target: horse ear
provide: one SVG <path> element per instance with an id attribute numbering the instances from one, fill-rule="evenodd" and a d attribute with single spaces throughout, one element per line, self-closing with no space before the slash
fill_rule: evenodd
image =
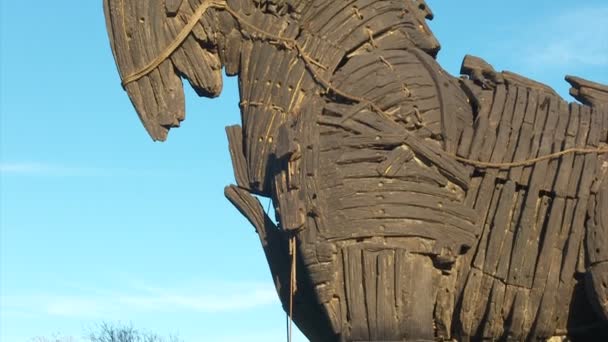
<path id="1" fill-rule="evenodd" d="M 178 12 L 183 0 L 165 0 L 165 6 L 167 15 L 171 16 L 175 16 Z"/>

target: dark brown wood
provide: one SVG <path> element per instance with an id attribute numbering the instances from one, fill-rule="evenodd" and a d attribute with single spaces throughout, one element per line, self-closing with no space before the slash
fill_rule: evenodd
<path id="1" fill-rule="evenodd" d="M 604 106 L 608 103 L 608 86 L 573 76 L 566 76 L 566 81 L 572 85 L 570 92 L 571 95 L 584 104 L 595 107 Z"/>
<path id="2" fill-rule="evenodd" d="M 482 58 L 468 55 L 463 59 L 460 78 L 449 75 L 435 60 L 440 45 L 425 21 L 434 17 L 426 1 L 378 0 L 224 0 L 164 0 L 142 1 L 103 0 L 111 47 L 126 90 L 145 127 L 154 140 L 164 140 L 170 128 L 179 126 L 185 115 L 182 79 L 186 79 L 200 96 L 215 97 L 221 92 L 223 70 L 239 78 L 241 124 L 226 128 L 236 184 L 226 188 L 226 196 L 256 229 L 284 310 L 289 311 L 290 296 L 295 304 L 293 319 L 311 341 L 482 341 L 532 341 L 567 335 L 587 342 L 608 333 L 608 139 L 608 86 L 568 75 L 572 95 L 582 103 L 567 103 L 551 87 L 509 71 L 498 71 Z M 291 268 L 288 239 L 296 238 L 297 293 L 289 293 Z M 276 224 L 267 215 L 254 194 L 272 198 Z M 190 27 L 173 50 L 166 50 L 186 27 Z M 545 157 L 576 147 L 576 152 Z"/>

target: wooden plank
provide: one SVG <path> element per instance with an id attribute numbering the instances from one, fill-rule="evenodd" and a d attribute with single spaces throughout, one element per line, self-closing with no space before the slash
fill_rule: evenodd
<path id="1" fill-rule="evenodd" d="M 126 33 L 129 27 L 126 23 L 125 17 L 126 15 L 124 6 L 117 1 L 107 0 L 104 3 L 104 11 L 106 19 L 106 24 L 113 53 L 121 77 L 128 75 L 135 71 L 138 66 L 129 53 L 129 38 Z M 152 108 L 149 108 L 150 104 L 140 88 L 139 82 L 144 83 L 148 82 L 148 79 L 128 84 L 125 88 L 136 110 L 148 132 L 153 136 L 161 139 L 166 137 L 166 130 L 154 124 L 153 117 Z"/>
<path id="2" fill-rule="evenodd" d="M 323 306 L 329 318 L 331 325 L 333 335 L 342 334 L 342 327 L 341 325 L 344 320 L 341 308 L 341 304 L 338 297 L 334 297 L 328 303 L 324 303 Z"/>
<path id="3" fill-rule="evenodd" d="M 590 301 L 595 311 L 602 318 L 600 319 L 608 320 L 608 262 L 603 262 L 591 266 L 587 274 L 586 280 L 589 284 L 589 288 L 593 290 L 587 292 L 590 297 Z"/>
<path id="4" fill-rule="evenodd" d="M 383 340 L 393 339 L 399 337 L 397 315 L 395 283 L 395 252 L 391 250 L 384 250 L 379 253 L 377 258 L 378 270 L 378 280 L 376 300 L 376 314 L 378 325 L 378 339 Z"/>
<path id="5" fill-rule="evenodd" d="M 485 137 L 479 157 L 479 161 L 489 161 L 497 139 L 497 129 L 505 108 L 506 102 L 515 95 L 512 88 L 506 88 L 504 85 L 500 84 L 496 88 L 492 108 L 489 115 L 489 129 L 488 133 Z"/>
<path id="6" fill-rule="evenodd" d="M 330 129 L 335 128 L 341 129 L 348 133 L 355 134 L 363 134 L 368 133 L 371 129 L 370 127 L 356 120 L 345 120 L 342 118 L 329 115 L 324 115 L 319 117 L 317 121 L 319 124 L 324 126 Z M 324 141 L 330 140 L 331 142 L 323 145 L 323 149 L 337 149 L 342 148 L 341 142 L 342 140 L 335 139 L 329 140 L 335 137 L 325 137 Z M 403 140 L 400 134 L 399 136 L 399 141 Z M 367 145 L 370 147 L 374 145 Z M 375 130 L 374 133 L 378 133 Z M 397 146 L 400 143 L 396 143 Z"/>
<path id="7" fill-rule="evenodd" d="M 279 231 L 270 218 L 265 213 L 258 199 L 245 190 L 234 186 L 225 187 L 225 195 L 228 199 L 249 221 L 256 229 L 272 274 L 276 289 L 283 303 L 288 303 L 285 289 L 288 289 L 290 266 L 286 242 L 283 235 Z"/>
<path id="8" fill-rule="evenodd" d="M 594 108 L 585 107 L 585 109 L 591 112 L 590 117 L 591 115 L 591 122 L 589 134 L 587 140 L 587 144 L 593 147 L 598 147 L 600 143 L 602 126 L 601 119 L 601 114 L 598 109 Z"/>
<path id="9" fill-rule="evenodd" d="M 559 245 L 560 231 L 563 224 L 562 220 L 564 216 L 564 212 L 566 204 L 566 200 L 563 198 L 555 198 L 551 204 L 548 220 L 546 222 L 545 232 L 543 235 L 543 241 L 539 241 L 542 247 L 536 263 L 533 285 L 534 288 L 539 288 L 543 290 L 548 281 L 549 273 L 555 260 L 561 260 L 560 246 Z M 559 273 L 557 269 L 555 272 Z M 559 266 L 561 267 L 561 261 Z"/>
<path id="10" fill-rule="evenodd" d="M 318 32 L 326 25 L 339 13 L 353 4 L 356 0 L 349 0 L 351 1 L 339 2 L 341 3 L 312 2 L 310 6 L 306 12 L 301 15 L 303 15 L 303 19 L 310 23 L 310 27 L 313 32 Z"/>
<path id="11" fill-rule="evenodd" d="M 539 151 L 541 147 L 542 138 L 545 131 L 546 123 L 550 120 L 556 119 L 548 115 L 553 97 L 546 93 L 539 93 L 539 100 L 536 115 L 534 123 L 532 140 L 530 144 L 530 148 L 529 153 L 525 156 L 525 160 L 535 158 L 540 155 Z M 534 168 L 536 168 L 536 164 L 531 166 L 527 166 L 523 168 L 522 175 L 520 179 L 521 184 L 527 185 L 531 182 L 530 177 Z"/>
<path id="12" fill-rule="evenodd" d="M 502 74 L 506 84 L 513 85 L 523 86 L 529 88 L 537 89 L 548 95 L 557 96 L 557 93 L 550 87 L 542 83 L 533 80 L 513 72 L 507 71 L 503 71 Z"/>
<path id="13" fill-rule="evenodd" d="M 145 38 L 147 26 L 146 21 L 148 18 L 147 3 L 136 4 L 126 3 L 122 19 L 125 26 L 126 32 L 131 32 L 131 39 L 128 39 L 127 47 L 133 61 L 133 66 L 135 70 L 144 66 L 154 56 L 150 57 L 152 52 L 148 51 L 148 46 Z M 162 140 L 166 137 L 166 131 L 160 128 L 159 121 L 160 109 L 155 97 L 150 75 L 147 75 L 133 83 L 139 88 L 142 99 L 141 100 L 145 109 L 139 114 L 147 129 L 153 135 L 158 134 L 158 136 L 152 138 Z M 143 18 L 143 25 L 139 20 Z"/>
<path id="14" fill-rule="evenodd" d="M 288 230 L 298 230 L 302 228 L 306 221 L 306 211 L 299 191 L 286 191 L 277 195 L 279 205 L 282 228 Z"/>
<path id="15" fill-rule="evenodd" d="M 575 154 L 568 154 L 560 158 L 560 162 L 559 171 L 553 189 L 557 196 L 564 197 L 567 195 L 570 181 L 570 177 L 573 167 Z M 579 112 L 580 106 L 571 103 L 569 106 L 569 110 L 570 116 L 566 132 L 564 146 L 563 144 L 564 149 L 569 149 L 576 146 L 576 138 L 578 133 L 580 116 Z"/>
<path id="16" fill-rule="evenodd" d="M 486 257 L 485 255 L 487 248 L 488 239 L 490 234 L 490 225 L 495 214 L 502 187 L 502 184 L 495 184 L 495 176 L 486 176 L 483 181 L 480 191 L 480 196 L 475 204 L 474 208 L 480 213 L 481 235 L 477 246 L 477 250 L 472 264 L 479 269 L 483 270 Z"/>
<path id="17" fill-rule="evenodd" d="M 494 280 L 492 286 L 486 312 L 485 313 L 486 316 L 482 336 L 487 339 L 494 339 L 498 336 L 502 336 L 504 329 L 504 322 L 502 318 L 503 303 L 505 298 L 506 285 L 501 280 Z"/>
<path id="18" fill-rule="evenodd" d="M 556 314 L 558 309 L 557 306 L 558 301 L 559 271 L 561 264 L 561 258 L 559 257 L 553 256 L 547 268 L 548 278 L 542 293 L 542 300 L 540 303 L 536 320 L 533 325 L 533 329 L 530 335 L 539 338 L 549 338 L 553 336 L 557 329 L 557 325 Z"/>
<path id="19" fill-rule="evenodd" d="M 362 260 L 363 267 L 363 275 L 365 299 L 365 306 L 369 329 L 369 335 L 371 340 L 377 340 L 380 338 L 379 333 L 379 326 L 385 322 L 380 320 L 377 309 L 378 309 L 377 297 L 379 289 L 378 284 L 379 271 L 377 267 L 378 261 L 378 252 L 362 249 L 363 261 Z M 381 308 L 380 311 L 385 310 L 389 308 Z"/>
<path id="20" fill-rule="evenodd" d="M 176 66 L 186 77 L 199 96 L 214 97 L 218 96 L 222 88 L 221 62 L 218 55 L 202 47 L 194 37 L 189 36 L 184 42 L 179 50 L 182 50 L 185 56 L 183 60 L 174 59 L 172 54 L 172 61 Z"/>
<path id="21" fill-rule="evenodd" d="M 476 226 L 453 215 L 443 213 L 439 210 L 434 210 L 429 208 L 386 204 L 376 205 L 366 208 L 362 207 L 356 208 L 339 209 L 336 213 L 343 215 L 350 220 L 397 219 L 402 220 L 403 223 L 408 223 L 409 220 L 416 222 L 414 225 L 402 224 L 401 232 L 411 232 L 423 236 L 430 233 L 432 224 L 444 224 L 444 233 L 457 235 L 462 234 L 461 239 L 467 240 L 471 239 L 475 239 Z M 417 221 L 429 224 L 429 231 L 422 230 L 416 231 L 418 226 Z M 381 233 L 382 229 L 382 222 L 377 222 L 377 229 L 363 233 L 369 234 L 373 233 Z M 346 222 L 342 223 L 347 225 L 343 227 L 350 233 L 358 233 L 356 227 L 352 227 Z M 332 234 L 337 236 L 341 233 L 347 233 L 341 229 L 341 225 L 334 228 Z"/>
<path id="22" fill-rule="evenodd" d="M 363 208 L 375 205 L 385 205 L 410 206 L 442 211 L 443 213 L 448 214 L 475 225 L 478 220 L 478 216 L 477 212 L 463 205 L 459 202 L 453 202 L 443 196 L 437 196 L 424 193 L 407 194 L 403 192 L 361 192 L 356 189 L 354 193 L 339 197 L 339 201 L 335 205 L 335 209 L 349 209 Z"/>
<path id="23" fill-rule="evenodd" d="M 414 340 L 430 340 L 434 339 L 433 325 L 434 289 L 432 281 L 433 266 L 430 258 L 426 256 L 411 254 L 403 250 L 400 250 L 396 262 L 397 274 L 401 277 L 397 289 L 397 293 L 400 298 L 401 304 L 398 313 L 400 325 L 400 330 L 404 333 L 401 339 Z"/>
<path id="24" fill-rule="evenodd" d="M 568 103 L 559 98 L 558 100 L 557 106 L 551 108 L 552 112 L 550 115 L 555 115 L 558 117 L 552 140 L 552 147 L 550 153 L 557 153 L 564 150 L 565 138 L 567 128 L 569 120 L 569 116 Z M 557 172 L 561 163 L 561 157 L 559 158 L 553 158 L 548 161 L 547 172 L 542 185 L 541 189 L 548 192 L 552 191 L 555 183 L 556 182 Z"/>
<path id="25" fill-rule="evenodd" d="M 484 289 L 487 289 L 488 279 L 482 272 L 482 271 L 476 268 L 472 268 L 469 275 L 462 298 L 460 313 L 460 323 L 461 335 L 466 338 L 474 338 L 477 334 L 477 329 L 480 323 L 480 316 L 482 320 L 485 315 L 478 316 L 478 308 L 482 305 L 486 303 L 486 297 L 483 296 Z"/>
<path id="26" fill-rule="evenodd" d="M 489 160 L 497 163 L 502 162 L 507 152 L 509 139 L 513 126 L 512 122 L 515 115 L 515 111 L 516 101 L 519 96 L 519 92 L 522 92 L 526 90 L 516 87 L 508 88 L 507 98 L 504 105 L 504 108 L 496 127 L 496 138 L 494 146 L 491 148 Z"/>
<path id="27" fill-rule="evenodd" d="M 370 339 L 369 330 L 366 311 L 365 313 L 365 295 L 363 274 L 362 265 L 362 251 L 355 247 L 343 249 L 343 262 L 345 273 L 345 281 L 347 310 L 347 315 L 350 326 L 350 336 L 354 339 Z"/>
<path id="28" fill-rule="evenodd" d="M 511 216 L 515 210 L 514 206 L 516 203 L 516 184 L 511 181 L 507 181 L 503 187 L 498 202 L 496 212 L 493 216 L 490 228 L 484 264 L 484 272 L 491 275 L 496 275 L 499 263 L 509 262 L 501 258 L 503 249 L 505 244 L 510 244 L 511 241 L 506 240 L 510 224 L 513 218 Z"/>
<path id="29" fill-rule="evenodd" d="M 573 76 L 566 76 L 566 81 L 572 85 L 570 92 L 571 95 L 584 104 L 591 106 L 600 106 L 608 104 L 608 86 Z"/>
<path id="30" fill-rule="evenodd" d="M 576 197 L 579 190 L 582 177 L 584 171 L 584 167 L 586 155 L 584 154 L 576 154 L 574 157 L 574 163 L 569 180 L 567 194 L 569 197 Z M 584 148 L 586 145 L 590 127 L 591 120 L 590 116 L 591 112 L 589 110 L 585 110 L 584 106 L 577 105 L 579 108 L 580 118 L 579 123 L 579 127 L 576 138 L 575 146 L 579 148 Z"/>
<path id="31" fill-rule="evenodd" d="M 397 170 L 397 173 L 392 177 L 406 180 L 423 182 L 436 185 L 440 187 L 444 187 L 448 185 L 448 179 L 439 173 L 436 169 L 419 164 L 415 162 L 409 162 L 407 167 L 403 167 Z M 362 163 L 354 164 L 341 165 L 340 171 L 342 176 L 346 179 L 366 178 L 378 176 L 377 163 Z M 383 179 L 390 179 L 386 177 L 378 181 L 383 181 Z"/>
<path id="32" fill-rule="evenodd" d="M 349 164 L 354 164 L 364 162 L 377 163 L 381 163 L 385 161 L 387 157 L 388 153 L 384 151 L 380 150 L 370 149 L 360 149 L 356 150 L 350 149 L 343 152 L 340 157 L 336 162 L 338 165 Z"/>
<path id="33" fill-rule="evenodd" d="M 534 133 L 534 124 L 538 107 L 539 94 L 537 90 L 533 89 L 528 89 L 528 97 L 524 116 L 517 144 L 513 158 L 513 161 L 517 162 L 525 160 L 529 158 L 530 149 Z M 515 167 L 510 169 L 509 178 L 519 183 L 523 171 L 523 167 Z"/>
<path id="34" fill-rule="evenodd" d="M 228 138 L 229 148 L 234 174 L 234 176 L 238 186 L 244 189 L 249 189 L 250 183 L 247 171 L 247 163 L 243 151 L 243 143 L 242 145 L 243 134 L 240 125 L 226 126 L 226 133 Z"/>
<path id="35" fill-rule="evenodd" d="M 520 220 L 517 225 L 515 231 L 515 237 L 512 255 L 512 259 L 510 264 L 507 283 L 514 285 L 530 288 L 532 281 L 532 276 L 523 271 L 526 267 L 525 263 L 531 256 L 523 253 L 526 253 L 534 242 L 532 239 L 539 231 L 537 224 L 539 196 L 538 189 L 530 189 L 527 193 Z M 535 259 L 536 255 L 532 256 Z"/>
<path id="36" fill-rule="evenodd" d="M 304 54 L 306 54 L 325 67 L 325 69 L 317 68 L 316 72 L 323 77 L 327 78 L 334 73 L 338 65 L 343 58 L 345 53 L 344 49 L 323 38 L 319 35 L 300 27 L 300 32 L 296 39 Z"/>
<path id="37" fill-rule="evenodd" d="M 484 328 L 488 323 L 488 317 L 487 313 L 491 310 L 491 301 L 492 297 L 491 293 L 494 283 L 498 280 L 486 274 L 482 274 L 482 282 L 480 287 L 476 305 L 474 308 L 474 315 L 475 319 L 472 326 L 472 331 L 477 332 L 477 335 L 483 335 Z"/>
<path id="38" fill-rule="evenodd" d="M 502 161 L 507 162 L 512 162 L 522 129 L 521 129 L 526 111 L 528 100 L 529 91 L 525 88 L 517 87 L 517 96 L 512 119 L 510 126 L 510 132 L 508 132 L 509 137 L 505 147 L 505 152 Z M 506 178 L 510 170 L 501 170 L 499 176 L 501 178 Z"/>
<path id="39" fill-rule="evenodd" d="M 396 25 L 392 24 L 404 19 L 403 15 L 405 3 L 397 2 L 390 2 L 363 0 L 372 3 L 369 7 L 359 6 L 360 10 L 364 17 L 363 21 L 353 17 L 352 24 L 347 22 L 330 32 L 334 35 L 344 35 L 341 37 L 336 36 L 336 41 L 339 45 L 344 46 L 347 51 L 366 43 L 369 42 L 374 45 L 370 40 L 370 34 L 373 36 L 378 33 L 386 31 Z"/>
<path id="40" fill-rule="evenodd" d="M 286 114 L 289 107 L 292 101 L 293 91 L 290 91 L 288 84 L 290 71 L 293 67 L 294 63 L 302 63 L 298 59 L 296 52 L 287 51 L 283 53 L 283 60 L 272 67 L 267 77 L 268 77 L 266 82 L 271 82 L 271 90 L 269 96 L 265 102 L 270 104 L 276 108 L 280 108 Z"/>
<path id="41" fill-rule="evenodd" d="M 484 142 L 486 134 L 493 134 L 489 131 L 490 127 L 489 118 L 490 112 L 493 106 L 493 103 L 496 97 L 496 92 L 492 93 L 492 95 L 486 94 L 490 92 L 488 91 L 483 93 L 487 95 L 487 99 L 484 104 L 480 106 L 474 125 L 475 130 L 475 134 L 472 141 L 468 158 L 477 161 L 484 147 Z M 502 97 L 502 96 L 497 98 L 499 101 Z"/>
<path id="42" fill-rule="evenodd" d="M 603 184 L 604 183 L 597 194 L 591 196 L 589 203 L 588 218 L 586 226 L 586 242 L 588 262 L 592 264 L 608 262 L 608 184 L 605 176 Z"/>
<path id="43" fill-rule="evenodd" d="M 446 199 L 449 201 L 458 201 L 462 200 L 462 196 L 445 188 L 441 188 L 431 184 L 422 183 L 413 181 L 409 181 L 395 178 L 378 180 L 377 177 L 372 177 L 368 178 L 345 179 L 343 183 L 349 187 L 356 189 L 356 192 L 363 193 L 373 193 L 380 197 L 389 194 L 408 196 L 428 195 Z"/>
<path id="44" fill-rule="evenodd" d="M 516 233 L 517 223 L 520 219 L 526 196 L 526 189 L 521 189 L 517 192 L 511 220 L 508 225 L 508 229 L 502 247 L 500 261 L 497 267 L 495 275 L 498 278 L 506 282 L 510 266 L 512 255 L 513 243 Z"/>
<path id="45" fill-rule="evenodd" d="M 155 99 L 159 106 L 158 122 L 161 126 L 170 127 L 177 127 L 181 121 L 185 119 L 185 109 L 183 88 L 181 79 L 176 73 L 170 60 L 166 60 L 148 75 L 155 93 Z M 158 3 L 153 3 L 148 8 L 148 13 L 144 13 L 145 17 L 144 23 L 141 23 L 142 17 L 140 19 L 140 24 L 145 27 L 144 35 L 148 40 L 146 43 L 146 49 L 150 52 L 146 58 L 148 61 L 153 59 L 164 47 L 168 45 L 172 38 L 167 36 L 165 22 L 170 21 L 177 21 L 165 16 L 161 8 L 162 4 Z"/>
<path id="46" fill-rule="evenodd" d="M 510 266 L 509 277 L 509 283 L 524 286 L 531 289 L 533 280 L 535 263 L 530 262 L 526 262 L 526 259 L 536 260 L 538 253 L 540 236 L 541 236 L 544 218 L 542 210 L 546 210 L 546 204 L 544 199 L 540 198 L 540 203 L 538 194 L 546 176 L 546 172 L 548 165 L 548 161 L 544 160 L 539 162 L 534 166 L 530 180 L 530 187 L 522 215 L 522 219 L 516 230 L 515 243 L 513 249 L 513 258 Z M 555 112 L 557 104 L 556 99 L 549 100 L 547 113 L 548 117 L 542 135 L 538 151 L 538 155 L 546 155 L 550 153 L 553 143 L 553 139 L 558 117 Z"/>
<path id="47" fill-rule="evenodd" d="M 436 295 L 434 312 L 435 330 L 437 339 L 449 339 L 452 335 L 452 327 L 455 310 L 456 300 L 456 296 L 458 289 L 455 287 L 457 279 L 457 272 L 452 272 L 449 274 L 445 274 L 436 272 L 436 276 L 434 278 L 434 282 L 436 285 Z"/>
<path id="48" fill-rule="evenodd" d="M 438 171 L 446 177 L 452 182 L 464 189 L 468 189 L 468 184 L 470 180 L 470 176 L 467 169 L 461 164 L 452 158 L 437 146 L 424 142 L 409 134 L 404 142 L 416 153 L 416 156 L 431 163 L 433 166 L 437 167 Z"/>
<path id="49" fill-rule="evenodd" d="M 574 276 L 576 267 L 578 260 L 579 250 L 584 232 L 584 226 L 587 210 L 587 199 L 578 199 L 576 202 L 570 230 L 565 248 L 564 248 L 562 265 L 560 275 L 560 281 L 566 283 L 571 283 Z"/>
<path id="50" fill-rule="evenodd" d="M 524 327 L 524 322 L 527 316 L 527 305 L 529 294 L 529 289 L 518 287 L 514 290 L 515 294 L 511 310 L 507 319 L 505 325 L 509 327 L 509 336 L 512 340 L 516 341 L 523 340 L 527 334 Z M 508 287 L 512 287 L 509 284 Z"/>
<path id="51" fill-rule="evenodd" d="M 444 219 L 449 220 L 445 223 L 452 223 L 468 229 L 476 229 L 474 228 L 469 228 L 477 223 L 477 213 L 458 204 L 454 204 L 446 202 L 439 198 L 429 196 L 419 195 L 419 198 L 410 198 L 399 195 L 385 194 L 379 199 L 377 195 L 371 194 L 359 194 L 352 196 L 344 197 L 334 204 L 336 210 L 353 213 L 352 219 L 369 216 L 376 217 L 386 217 L 390 218 L 405 217 L 412 215 L 421 219 L 428 216 L 428 221 L 432 221 L 437 222 Z M 403 211 L 399 212 L 399 207 L 403 207 Z"/>
<path id="52" fill-rule="evenodd" d="M 227 76 L 233 76 L 237 75 L 240 70 L 241 66 L 241 56 L 240 56 L 243 37 L 241 33 L 235 30 L 233 30 L 226 36 L 225 41 L 226 41 L 225 46 L 224 59 L 222 60 L 225 66 L 225 71 Z"/>
<path id="53" fill-rule="evenodd" d="M 509 318 L 512 317 L 512 313 L 513 303 L 514 303 L 518 288 L 512 285 L 506 285 L 505 290 L 505 294 L 503 302 L 503 307 L 501 311 L 502 316 L 502 320 L 505 324 L 505 330 L 508 326 L 509 322 Z"/>
<path id="54" fill-rule="evenodd" d="M 560 267 L 560 278 L 557 293 L 558 301 L 556 305 L 555 314 L 556 325 L 559 327 L 566 327 L 568 318 L 567 312 L 569 311 L 573 288 L 575 281 L 574 272 L 567 275 L 563 272 L 564 265 L 568 262 L 566 257 L 568 245 L 571 243 L 570 238 L 572 231 L 572 226 L 577 200 L 570 198 L 565 198 L 565 206 L 562 223 L 560 230 L 557 246 L 560 250 L 558 258 L 561 264 Z"/>
<path id="55" fill-rule="evenodd" d="M 331 288 L 334 281 L 335 273 L 335 269 L 333 264 L 326 262 L 325 263 L 319 262 L 313 262 L 307 265 L 307 272 L 310 278 L 314 285 L 323 285 L 327 288 Z M 322 303 L 329 301 L 333 295 L 333 289 L 329 289 L 327 297 L 319 301 Z"/>
<path id="56" fill-rule="evenodd" d="M 183 0 L 166 0 L 165 3 L 166 13 L 169 15 L 174 15 L 178 12 Z"/>

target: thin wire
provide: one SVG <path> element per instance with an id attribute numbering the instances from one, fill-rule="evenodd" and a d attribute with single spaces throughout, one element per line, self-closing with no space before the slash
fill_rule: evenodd
<path id="1" fill-rule="evenodd" d="M 293 298 L 296 291 L 296 241 L 295 236 L 292 236 L 289 241 L 289 250 L 291 257 L 291 263 L 290 286 L 289 309 L 289 315 L 288 340 L 290 342 L 292 341 L 293 321 Z"/>

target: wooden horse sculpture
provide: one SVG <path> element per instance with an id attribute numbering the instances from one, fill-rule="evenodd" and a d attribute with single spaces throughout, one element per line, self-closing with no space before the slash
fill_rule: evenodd
<path id="1" fill-rule="evenodd" d="M 227 128 L 237 185 L 225 188 L 228 199 L 249 219 L 259 234 L 280 299 L 301 330 L 313 341 L 541 340 L 564 335 L 591 341 L 608 331 L 608 87 L 575 77 L 567 78 L 579 103 L 568 103 L 546 86 L 510 72 L 498 72 L 478 57 L 466 56 L 459 79 L 448 74 L 434 60 L 440 46 L 425 22 L 434 17 L 424 0 L 104 0 L 109 37 L 124 86 L 152 139 L 161 140 L 185 118 L 182 79 L 186 79 L 201 96 L 215 97 L 221 90 L 222 72 L 238 76 L 242 125 Z M 269 218 L 253 194 L 272 198 L 277 225 Z"/>

